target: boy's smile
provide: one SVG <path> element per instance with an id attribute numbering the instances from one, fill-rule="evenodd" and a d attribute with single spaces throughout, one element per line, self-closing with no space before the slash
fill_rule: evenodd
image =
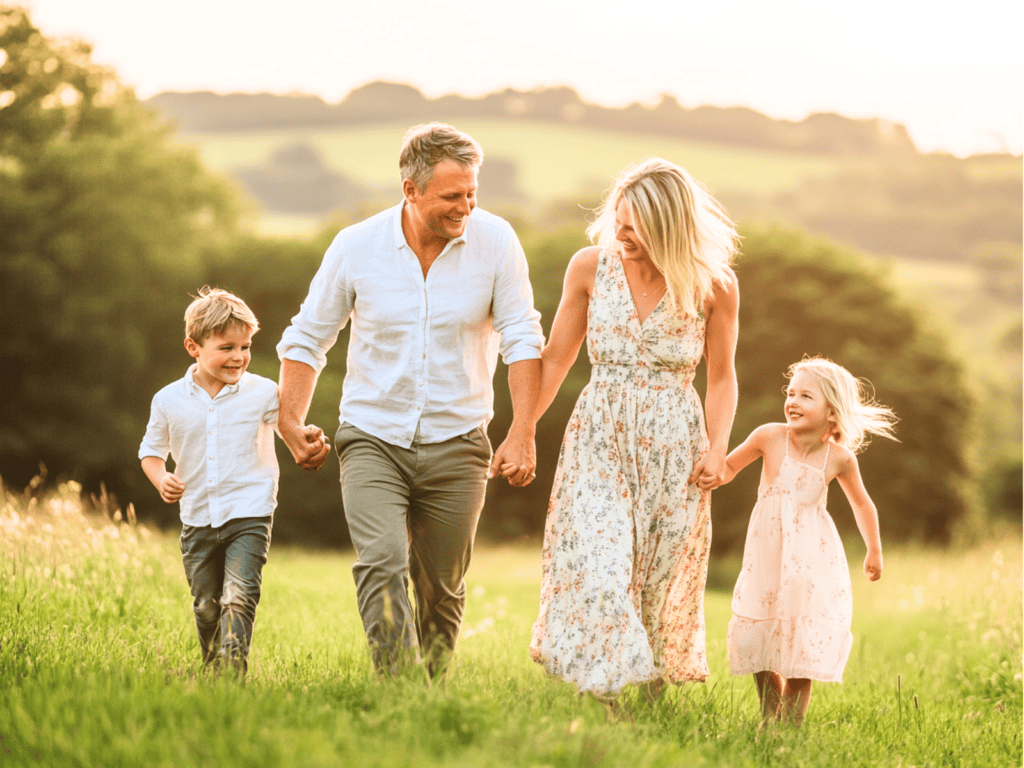
<path id="1" fill-rule="evenodd" d="M 186 350 L 197 362 L 194 379 L 211 397 L 215 397 L 224 386 L 237 384 L 246 370 L 251 358 L 251 347 L 253 332 L 249 327 L 242 325 L 227 328 L 223 333 L 211 335 L 200 345 L 190 338 L 186 338 L 185 343 Z"/>

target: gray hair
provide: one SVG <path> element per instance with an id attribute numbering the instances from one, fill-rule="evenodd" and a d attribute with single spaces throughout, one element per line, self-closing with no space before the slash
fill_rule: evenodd
<path id="1" fill-rule="evenodd" d="M 411 127 L 405 134 L 399 159 L 400 177 L 403 182 L 407 179 L 413 182 L 419 192 L 424 192 L 431 178 L 436 165 L 446 160 L 452 160 L 467 168 L 479 166 L 483 160 L 483 150 L 472 137 L 450 125 L 438 122 L 433 122 Z"/>

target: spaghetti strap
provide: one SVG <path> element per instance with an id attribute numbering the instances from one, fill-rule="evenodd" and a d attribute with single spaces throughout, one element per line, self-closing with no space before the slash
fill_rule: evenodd
<path id="1" fill-rule="evenodd" d="M 828 465 L 829 453 L 830 449 L 831 441 L 826 442 L 826 453 L 824 462 L 821 471 L 825 473 Z"/>

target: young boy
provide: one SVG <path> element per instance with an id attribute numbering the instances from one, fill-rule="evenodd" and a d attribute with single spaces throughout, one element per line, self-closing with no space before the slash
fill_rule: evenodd
<path id="1" fill-rule="evenodd" d="M 250 361 L 251 341 L 259 326 L 256 317 L 242 300 L 226 291 L 204 287 L 185 312 L 185 348 L 195 361 L 183 378 L 161 389 L 153 398 L 149 423 L 138 453 L 143 469 L 166 503 L 179 502 L 183 526 L 180 541 L 184 567 L 194 600 L 193 605 L 203 661 L 207 666 L 222 656 L 244 676 L 261 585 L 261 577 L 270 544 L 279 473 L 273 439 L 278 417 L 278 386 L 269 379 L 245 371 Z M 311 426 L 306 433 L 308 442 L 326 446 L 321 429 Z M 164 464 L 169 453 L 176 464 L 174 473 Z"/>

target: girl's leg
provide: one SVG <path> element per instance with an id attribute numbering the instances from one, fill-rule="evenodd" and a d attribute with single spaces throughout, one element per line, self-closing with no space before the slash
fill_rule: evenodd
<path id="1" fill-rule="evenodd" d="M 792 678 L 784 680 L 781 715 L 783 719 L 797 727 L 801 725 L 805 717 L 811 696 L 812 680 L 804 678 Z"/>
<path id="2" fill-rule="evenodd" d="M 756 672 L 754 676 L 760 704 L 762 725 L 779 719 L 784 687 L 784 679 L 776 673 L 767 671 Z"/>

